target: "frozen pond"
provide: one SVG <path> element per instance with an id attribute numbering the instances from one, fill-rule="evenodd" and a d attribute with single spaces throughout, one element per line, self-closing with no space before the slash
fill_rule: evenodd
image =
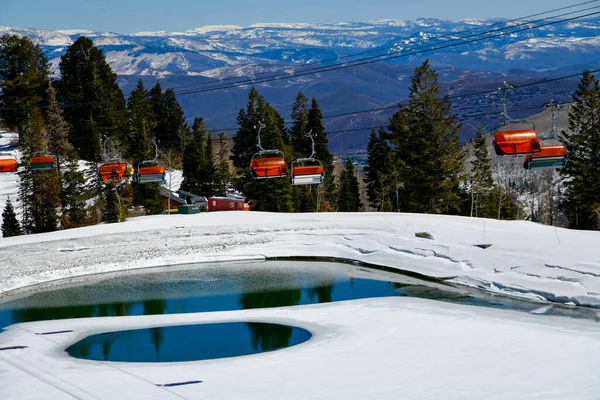
<path id="1" fill-rule="evenodd" d="M 173 267 L 165 267 L 89 276 L 32 287 L 4 298 L 0 306 L 0 328 L 16 323 L 47 320 L 91 317 L 188 313 L 302 305 L 387 296 L 406 296 L 431 299 L 454 303 L 530 311 L 540 308 L 543 304 L 529 301 L 491 295 L 426 281 L 349 264 L 326 262 L 268 261 L 208 265 L 204 264 Z M 548 305 L 543 313 L 590 318 L 596 317 L 593 310 L 580 307 L 569 307 L 558 305 Z"/>

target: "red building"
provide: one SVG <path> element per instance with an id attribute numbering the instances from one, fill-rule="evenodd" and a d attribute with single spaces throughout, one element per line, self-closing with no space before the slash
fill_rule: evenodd
<path id="1" fill-rule="evenodd" d="M 251 210 L 252 206 L 244 201 L 246 200 L 242 198 L 218 197 L 210 197 L 208 200 L 208 211 L 247 211 Z"/>

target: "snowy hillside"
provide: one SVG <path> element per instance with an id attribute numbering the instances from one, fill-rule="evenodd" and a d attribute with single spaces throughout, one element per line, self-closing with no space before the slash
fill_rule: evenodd
<path id="1" fill-rule="evenodd" d="M 77 37 L 84 35 L 92 39 L 96 45 L 103 49 L 115 72 L 120 75 L 148 75 L 160 77 L 180 73 L 191 75 L 200 74 L 214 78 L 227 76 L 229 72 L 222 67 L 244 65 L 249 63 L 270 64 L 309 64 L 323 61 L 336 62 L 339 57 L 366 51 L 363 57 L 376 55 L 397 54 L 426 45 L 423 49 L 446 43 L 461 42 L 460 38 L 486 31 L 488 25 L 496 24 L 500 20 L 459 20 L 420 19 L 408 21 L 390 20 L 328 24 L 289 24 L 277 23 L 257 24 L 246 27 L 236 26 L 205 26 L 183 32 L 140 32 L 127 35 L 109 32 L 75 31 L 50 31 L 12 27 L 0 27 L 0 33 L 11 33 L 28 36 L 43 49 L 56 69 L 59 56 Z M 581 22 L 569 22 L 499 37 L 493 40 L 471 43 L 417 56 L 395 59 L 394 63 L 414 62 L 423 57 L 455 67 L 502 72 L 512 68 L 519 68 L 540 71 L 581 63 L 592 63 L 600 61 L 600 41 L 596 38 L 600 19 Z M 490 30 L 500 28 L 494 25 Z"/>

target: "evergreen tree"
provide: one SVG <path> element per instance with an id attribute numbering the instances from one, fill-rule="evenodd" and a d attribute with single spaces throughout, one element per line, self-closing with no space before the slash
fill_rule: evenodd
<path id="1" fill-rule="evenodd" d="M 1 225 L 2 236 L 5 237 L 17 236 L 22 234 L 20 225 L 15 213 L 12 203 L 9 198 L 6 203 L 5 207 L 2 214 L 2 227 Z"/>
<path id="2" fill-rule="evenodd" d="M 215 180 L 216 184 L 215 193 L 220 196 L 225 196 L 233 178 L 230 166 L 229 155 L 229 149 L 225 132 L 220 132 L 218 141 L 219 147 L 217 154 L 216 169 L 216 176 Z"/>
<path id="3" fill-rule="evenodd" d="M 145 160 L 152 159 L 155 157 L 155 148 L 152 141 L 155 139 L 154 132 L 156 125 L 151 99 L 141 79 L 139 79 L 136 87 L 131 93 L 127 101 L 127 109 L 129 120 L 129 144 L 127 153 L 132 161 L 136 165 Z"/>
<path id="4" fill-rule="evenodd" d="M 568 154 L 568 161 L 561 172 L 565 178 L 564 186 L 566 187 L 564 204 L 561 205 L 569 219 L 570 227 L 577 229 L 600 230 L 600 83 L 587 69 L 583 75 L 573 98 L 574 103 L 569 114 L 569 135 L 563 134 L 562 138 Z"/>
<path id="5" fill-rule="evenodd" d="M 429 62 L 425 61 L 421 66 L 417 67 L 411 81 L 408 106 L 401 106 L 390 120 L 389 129 L 392 133 L 388 136 L 394 148 L 394 167 L 401 186 L 401 206 L 404 211 L 438 213 L 460 208 L 461 199 L 457 189 L 463 167 L 464 153 L 459 144 L 458 130 L 460 126 L 455 117 L 449 113 L 451 106 L 447 95 L 439 100 L 440 88 L 438 82 L 438 74 L 430 68 Z"/>
<path id="6" fill-rule="evenodd" d="M 181 134 L 186 131 L 186 126 L 184 112 L 176 97 L 175 93 L 172 89 L 168 89 L 163 92 L 158 82 L 150 92 L 150 96 L 153 110 L 156 120 L 156 137 L 162 149 L 175 148 L 183 152 L 185 145 L 182 140 Z"/>
<path id="7" fill-rule="evenodd" d="M 321 199 L 319 201 L 321 205 L 321 210 L 329 210 L 332 208 L 328 205 L 333 204 L 335 192 L 333 160 L 333 156 L 329 151 L 327 134 L 322 121 L 323 115 L 316 99 L 312 98 L 311 103 L 311 107 L 308 112 L 308 123 L 307 128 L 313 136 L 315 143 L 315 158 L 320 161 L 323 167 L 324 173 L 324 180 L 319 191 L 321 195 Z"/>
<path id="8" fill-rule="evenodd" d="M 203 162 L 201 166 L 202 172 L 203 181 L 201 183 L 201 192 L 204 196 L 208 197 L 212 197 L 215 191 L 216 165 L 215 167 L 212 137 L 210 133 L 211 132 L 207 132 L 207 138 L 205 148 L 205 152 Z"/>
<path id="9" fill-rule="evenodd" d="M 30 119 L 32 109 L 46 104 L 46 90 L 49 80 L 49 69 L 48 62 L 39 46 L 33 44 L 29 38 L 5 34 L 0 37 L 0 118 L 6 127 L 20 133 L 20 142 Z"/>
<path id="10" fill-rule="evenodd" d="M 253 180 L 249 171 L 252 157 L 257 151 L 257 136 L 259 123 L 263 122 L 265 126 L 261 131 L 261 144 L 264 149 L 277 149 L 289 156 L 290 152 L 286 143 L 289 139 L 284 128 L 284 121 L 274 108 L 253 88 L 249 92 L 247 108 L 240 110 L 237 119 L 239 128 L 234 140 L 233 153 L 232 158 L 238 177 L 235 182 L 236 189 L 243 193 L 249 199 L 255 200 L 255 210 L 287 212 L 293 211 L 292 187 L 288 179 L 282 178 L 259 180 Z"/>
<path id="11" fill-rule="evenodd" d="M 203 122 L 203 118 L 196 117 L 192 129 L 192 140 L 185 147 L 182 157 L 183 181 L 181 185 L 181 190 L 188 191 L 200 195 L 206 196 L 201 190 L 205 180 L 203 173 L 205 150 L 204 146 L 208 131 Z"/>
<path id="12" fill-rule="evenodd" d="M 58 228 L 58 209 L 60 205 L 60 187 L 57 170 L 33 171 L 29 168 L 29 162 L 33 154 L 42 150 L 47 139 L 43 137 L 45 127 L 43 115 L 38 109 L 34 109 L 25 131 L 25 136 L 29 138 L 28 145 L 21 148 L 23 154 L 22 163 L 25 167 L 25 172 L 21 174 L 20 185 L 20 195 L 23 206 L 23 230 L 30 233 L 38 233 L 54 231 Z"/>
<path id="13" fill-rule="evenodd" d="M 53 157 L 60 190 L 60 201 L 61 209 L 60 218 L 61 226 L 65 228 L 76 227 L 84 225 L 87 214 L 87 208 L 86 201 L 88 197 L 86 191 L 86 181 L 84 175 L 79 169 L 77 152 L 68 140 L 69 128 L 63 117 L 63 113 L 57 101 L 54 88 L 49 85 L 48 92 L 49 107 L 46 116 L 46 132 L 48 143 L 48 149 Z"/>
<path id="14" fill-rule="evenodd" d="M 368 156 L 367 166 L 364 168 L 366 176 L 367 195 L 370 206 L 375 209 L 381 211 L 385 210 L 385 203 L 388 198 L 386 195 L 388 188 L 386 182 L 389 173 L 390 153 L 391 150 L 385 138 L 386 134 L 384 127 L 380 127 L 379 132 L 372 128 L 367 148 Z"/>
<path id="15" fill-rule="evenodd" d="M 292 107 L 291 118 L 292 116 L 292 126 L 290 132 L 290 137 L 294 152 L 294 158 L 308 157 L 311 152 L 311 140 L 306 136 L 309 132 L 308 123 L 309 108 L 308 107 L 308 99 L 300 92 L 299 92 Z"/>
<path id="16" fill-rule="evenodd" d="M 106 198 L 106 203 L 104 213 L 104 222 L 109 223 L 115 223 L 121 221 L 120 215 L 121 209 L 118 196 L 116 189 L 113 191 L 111 187 L 108 191 Z"/>
<path id="17" fill-rule="evenodd" d="M 59 65 L 62 78 L 57 83 L 59 101 L 64 105 L 77 104 L 78 107 L 65 107 L 65 118 L 71 127 L 70 140 L 77 150 L 82 159 L 98 162 L 102 159 L 102 151 L 101 142 L 103 136 L 107 136 L 122 144 L 126 144 L 127 118 L 125 99 L 117 81 L 117 75 L 112 71 L 101 50 L 94 46 L 93 41 L 82 35 L 70 46 L 62 57 Z"/>
<path id="18" fill-rule="evenodd" d="M 492 174 L 491 165 L 486 139 L 482 132 L 483 128 L 479 124 L 474 141 L 474 158 L 471 162 L 472 166 L 471 187 L 471 207 L 470 214 L 471 216 L 488 218 L 495 217 L 496 210 L 492 203 L 494 203 L 494 199 L 498 197 L 494 195 L 499 193 L 493 193 L 495 188 Z"/>
<path id="19" fill-rule="evenodd" d="M 337 207 L 339 212 L 357 212 L 363 207 L 360 201 L 359 184 L 354 172 L 354 165 L 349 156 L 344 166 L 344 170 L 340 177 L 339 186 L 337 196 Z"/>

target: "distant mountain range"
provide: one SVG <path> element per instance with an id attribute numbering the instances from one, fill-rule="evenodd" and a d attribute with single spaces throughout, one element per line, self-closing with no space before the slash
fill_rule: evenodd
<path id="1" fill-rule="evenodd" d="M 507 82 L 519 84 L 578 73 L 585 69 L 597 69 L 600 65 L 600 19 L 578 20 L 520 32 L 516 21 L 509 30 L 498 20 L 459 20 L 420 19 L 412 21 L 389 20 L 330 24 L 258 24 L 247 27 L 231 26 L 207 26 L 183 32 L 140 32 L 126 35 L 108 32 L 76 31 L 49 31 L 24 28 L 0 27 L 0 34 L 9 33 L 27 36 L 42 47 L 57 75 L 61 55 L 76 38 L 85 35 L 103 50 L 125 93 L 129 93 L 140 77 L 150 87 L 158 80 L 165 89 L 173 86 L 188 117 L 203 116 L 211 129 L 235 128 L 235 117 L 240 108 L 245 107 L 248 86 L 209 91 L 204 90 L 236 82 L 233 78 L 252 78 L 258 90 L 287 120 L 295 96 L 300 90 L 309 97 L 316 96 L 325 116 L 389 106 L 406 98 L 414 66 L 428 58 L 440 75 L 442 90 L 454 96 L 495 89 Z M 500 114 L 500 94 L 453 99 L 455 113 L 462 115 L 464 139 L 473 135 L 473 126 L 480 122 L 491 128 L 501 120 L 495 115 L 480 116 L 486 112 Z M 531 108 L 549 100 L 568 101 L 578 80 L 574 78 L 511 92 L 509 109 Z M 333 131 L 363 128 L 386 123 L 394 109 L 324 119 L 327 129 Z M 330 135 L 331 150 L 339 155 L 365 150 L 369 131 L 354 131 Z M 395 57 L 389 60 L 302 76 L 315 65 L 347 65 L 358 59 L 375 60 L 380 56 Z M 515 32 L 488 40 L 474 41 L 483 32 L 493 30 L 498 35 L 510 31 Z M 262 77 L 275 75 L 280 79 L 259 83 Z M 526 111 L 513 115 L 522 118 Z"/>

